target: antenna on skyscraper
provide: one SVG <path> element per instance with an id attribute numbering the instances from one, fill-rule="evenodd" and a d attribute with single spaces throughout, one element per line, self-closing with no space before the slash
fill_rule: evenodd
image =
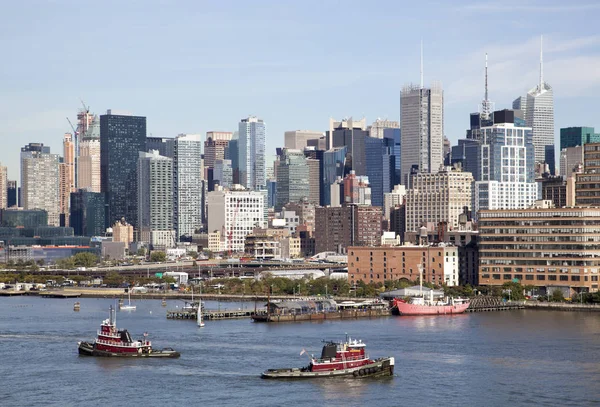
<path id="1" fill-rule="evenodd" d="M 420 87 L 422 90 L 424 86 L 423 73 L 423 42 L 421 38 L 420 49 Z"/>
<path id="2" fill-rule="evenodd" d="M 541 35 L 540 42 L 540 93 L 543 89 L 543 35 Z"/>
<path id="3" fill-rule="evenodd" d="M 489 100 L 488 99 L 488 55 L 486 52 L 485 57 L 485 101 Z"/>

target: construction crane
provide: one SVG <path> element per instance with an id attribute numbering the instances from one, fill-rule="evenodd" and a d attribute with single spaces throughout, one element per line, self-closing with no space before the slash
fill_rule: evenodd
<path id="1" fill-rule="evenodd" d="M 231 226 L 228 235 L 228 241 L 229 257 L 231 257 L 232 251 L 233 230 L 236 224 L 237 215 L 239 211 L 239 206 L 240 202 L 239 198 L 236 202 L 236 206 L 233 215 Z"/>

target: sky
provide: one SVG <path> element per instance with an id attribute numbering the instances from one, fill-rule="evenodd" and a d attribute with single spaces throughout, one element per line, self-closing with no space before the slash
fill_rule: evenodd
<path id="1" fill-rule="evenodd" d="M 544 38 L 544 80 L 554 88 L 556 139 L 562 126 L 591 126 L 599 128 L 600 62 L 600 39 L 595 22 L 600 18 L 600 3 L 595 1 L 514 0 L 496 1 L 363 1 L 305 0 L 205 1 L 105 0 L 101 1 L 33 0 L 20 2 L 4 0 L 0 17 L 0 162 L 8 167 L 9 179 L 19 178 L 19 148 L 31 142 L 41 142 L 62 156 L 62 136 L 71 129 L 65 117 L 74 122 L 82 101 L 96 114 L 104 114 L 107 109 L 125 110 L 147 117 L 148 136 L 173 137 L 181 133 L 205 133 L 213 130 L 236 131 L 240 119 L 252 115 L 262 118 L 267 126 L 269 154 L 275 154 L 275 146 L 282 146 L 284 131 L 298 129 L 327 131 L 329 118 L 366 117 L 368 124 L 381 117 L 399 121 L 399 94 L 403 85 L 420 81 L 420 41 L 424 47 L 424 81 L 426 86 L 437 80 L 444 88 L 444 132 L 454 145 L 469 125 L 469 113 L 477 110 L 484 93 L 484 59 L 487 51 L 489 60 L 489 94 L 497 109 L 510 108 L 513 100 L 539 83 L 540 35 Z"/>

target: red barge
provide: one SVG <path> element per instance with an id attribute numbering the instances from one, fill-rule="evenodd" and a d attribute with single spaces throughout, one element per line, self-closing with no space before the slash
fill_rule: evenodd
<path id="1" fill-rule="evenodd" d="M 103 321 L 101 325 L 101 329 L 97 332 L 97 338 L 91 343 L 82 341 L 78 343 L 78 350 L 80 355 L 89 356 L 114 357 L 152 357 L 175 358 L 179 357 L 180 353 L 170 348 L 166 348 L 161 350 L 154 350 L 150 341 L 145 338 L 138 340 L 133 340 L 130 334 L 127 330 L 118 330 L 116 326 L 116 310 L 111 305 L 109 313 L 109 318 Z"/>
<path id="2" fill-rule="evenodd" d="M 370 359 L 366 353 L 366 344 L 361 341 L 353 340 L 347 338 L 346 342 L 341 343 L 337 343 L 330 341 L 325 343 L 322 349 L 322 353 L 320 358 L 310 357 L 310 363 L 307 367 L 299 368 L 270 369 L 262 373 L 262 378 L 269 379 L 283 379 L 337 377 L 344 376 L 357 378 L 389 376 L 393 375 L 395 361 L 393 357 L 389 357 L 376 359 Z M 304 349 L 301 354 L 305 353 Z"/>

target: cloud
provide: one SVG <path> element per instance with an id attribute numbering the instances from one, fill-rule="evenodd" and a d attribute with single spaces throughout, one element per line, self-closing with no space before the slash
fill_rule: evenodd
<path id="1" fill-rule="evenodd" d="M 525 41 L 512 44 L 493 45 L 459 57 L 460 71 L 449 72 L 447 77 L 456 78 L 445 86 L 446 101 L 450 104 L 479 101 L 484 97 L 484 56 L 487 51 L 489 58 L 488 78 L 490 99 L 500 106 L 507 106 L 516 97 L 524 94 L 539 82 L 539 37 L 533 37 Z M 544 38 L 544 80 L 553 87 L 555 97 L 569 97 L 582 96 L 590 93 L 592 88 L 600 87 L 600 72 L 594 68 L 600 64 L 600 54 L 592 47 L 600 44 L 600 36 L 591 36 L 567 39 L 561 39 L 549 36 Z M 577 52 L 584 48 L 591 48 L 584 53 Z"/>

